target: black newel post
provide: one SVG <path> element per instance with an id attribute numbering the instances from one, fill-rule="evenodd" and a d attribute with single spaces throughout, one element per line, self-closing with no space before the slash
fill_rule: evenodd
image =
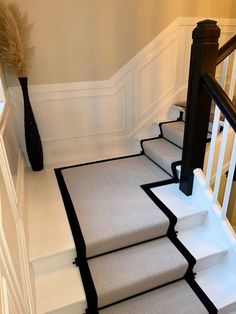
<path id="1" fill-rule="evenodd" d="M 211 98 L 201 86 L 201 75 L 208 73 L 215 76 L 218 48 L 218 39 L 220 34 L 220 30 L 215 21 L 209 20 L 205 20 L 198 23 L 192 34 L 193 41 L 191 51 L 191 55 L 188 88 L 185 129 L 181 171 L 180 182 L 180 190 L 187 195 L 192 195 L 193 179 L 193 170 L 197 168 L 203 168 L 206 142 L 208 127 L 211 104 Z"/>
<path id="2" fill-rule="evenodd" d="M 24 118 L 25 132 L 25 136 L 26 148 L 29 160 L 33 171 L 38 171 L 42 170 L 44 166 L 43 163 L 43 150 L 40 136 L 34 116 L 29 97 L 28 90 L 28 86 L 27 77 L 20 77 L 19 80 L 21 87 L 23 95 L 24 103 Z"/>

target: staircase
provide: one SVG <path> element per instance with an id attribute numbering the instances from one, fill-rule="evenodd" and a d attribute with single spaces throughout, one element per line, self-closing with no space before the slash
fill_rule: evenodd
<path id="1" fill-rule="evenodd" d="M 227 224 L 226 213 L 215 208 L 219 205 L 212 201 L 212 191 L 206 185 L 201 170 L 187 169 L 192 164 L 183 162 L 180 181 L 181 190 L 187 188 L 183 179 L 184 170 L 189 176 L 189 183 L 194 175 L 194 184 L 183 193 L 179 190 L 178 167 L 181 163 L 182 151 L 186 152 L 192 144 L 185 140 L 183 145 L 183 135 L 185 124 L 180 113 L 179 120 L 164 122 L 159 125 L 159 136 L 141 141 L 142 153 L 138 155 L 80 166 L 66 167 L 55 170 L 75 242 L 75 247 L 65 221 L 65 214 L 53 174 L 53 169 L 48 169 L 42 174 L 33 174 L 33 191 L 43 190 L 47 203 L 53 191 L 55 194 L 51 206 L 53 222 L 56 214 L 64 223 L 63 228 L 54 229 L 53 223 L 47 222 L 51 238 L 44 234 L 50 245 L 60 236 L 60 245 L 51 253 L 45 253 L 31 259 L 35 274 L 36 284 L 37 313 L 71 314 L 90 313 L 113 314 L 204 313 L 236 313 L 236 302 L 235 237 Z M 221 92 L 217 99 L 223 108 L 231 108 L 231 103 Z M 213 21 L 202 21 L 199 26 L 200 30 L 202 26 L 218 31 Z M 37 201 L 29 207 L 39 206 L 43 209 L 45 200 L 31 195 L 32 199 Z M 204 75 L 205 85 L 211 89 L 211 77 Z M 235 128 L 235 110 L 232 109 L 232 123 Z M 204 125 L 206 135 L 209 121 L 205 118 Z M 44 221 L 44 216 L 39 215 L 34 221 Z M 231 119 L 231 115 L 226 109 L 224 116 Z M 202 88 L 197 87 L 193 92 L 202 93 Z M 66 246 L 62 246 L 63 238 L 66 233 Z M 51 188 L 45 187 L 46 180 L 51 183 Z M 192 196 L 188 196 L 189 189 L 193 189 Z M 206 136 L 205 141 L 201 141 L 201 148 L 205 146 Z M 114 186 L 118 195 L 114 198 Z M 80 226 L 76 223 L 77 212 Z M 76 263 L 72 263 L 77 252 Z M 194 120 L 194 127 L 198 126 Z M 229 169 L 230 176 L 233 169 Z M 46 218 L 50 216 L 47 211 Z M 197 100 L 197 95 L 192 102 Z"/>
<path id="2" fill-rule="evenodd" d="M 177 165 L 180 164 L 182 156 L 182 150 L 184 130 L 184 122 L 180 120 L 181 121 L 173 121 L 164 123 L 160 123 L 159 127 L 160 129 L 160 135 L 158 138 L 143 140 L 141 143 L 142 148 L 146 156 L 149 158 L 166 172 L 170 175 L 177 177 L 176 168 Z"/>
<path id="3" fill-rule="evenodd" d="M 179 120 L 160 124 L 160 136 L 156 138 L 142 141 L 143 154 L 175 179 L 170 184 L 153 187 L 152 192 L 164 204 L 172 208 L 172 213 L 178 218 L 176 229 L 178 236 L 173 235 L 170 226 L 168 231 L 157 224 L 156 228 L 163 228 L 157 239 L 145 239 L 145 243 L 141 242 L 133 244 L 129 247 L 112 252 L 100 252 L 101 256 L 95 256 L 87 260 L 97 293 L 99 313 L 123 314 L 128 313 L 197 313 L 217 312 L 210 303 L 207 311 L 199 301 L 191 288 L 195 286 L 191 277 L 191 268 L 197 260 L 194 271 L 198 271 L 197 276 L 202 279 L 201 284 L 203 290 L 211 284 L 205 280 L 206 276 L 214 276 L 214 267 L 219 268 L 223 267 L 221 263 L 227 251 L 226 246 L 218 243 L 207 226 L 207 211 L 202 208 L 196 208 L 189 198 L 183 196 L 178 190 L 176 165 L 180 163 L 182 153 L 184 122 Z M 211 302 L 198 293 L 205 305 Z M 215 289 L 212 285 L 210 291 Z M 123 237 L 129 237 L 129 233 Z M 159 207 L 162 205 L 156 202 Z M 181 244 L 183 243 L 188 251 Z"/>
<path id="4" fill-rule="evenodd" d="M 170 184 L 151 187 L 151 192 L 159 201 L 167 206 L 177 219 L 175 229 L 178 238 L 171 231 L 167 217 L 160 212 L 157 220 L 145 227 L 146 221 L 140 230 L 136 232 L 134 237 L 129 233 L 122 238 L 126 240 L 125 244 L 120 245 L 116 242 L 114 247 L 99 245 L 100 251 L 95 250 L 95 246 L 88 247 L 88 264 L 96 290 L 98 299 L 99 313 L 111 314 L 146 313 L 208 313 L 193 291 L 197 292 L 201 299 L 206 301 L 199 290 L 203 290 L 216 307 L 223 313 L 228 313 L 228 308 L 236 310 L 236 296 L 235 289 L 228 289 L 228 284 L 236 288 L 236 277 L 228 270 L 227 242 L 220 233 L 216 234 L 216 230 L 212 228 L 208 211 L 205 206 L 196 206 L 195 200 L 191 197 L 186 197 L 178 188 L 176 167 L 181 159 L 184 127 L 184 122 L 180 120 L 160 124 L 160 136 L 156 138 L 143 140 L 141 144 L 145 159 L 153 164 L 153 169 L 159 169 L 163 176 Z M 63 250 L 59 250 L 52 256 L 42 257 L 34 260 L 33 265 L 36 275 L 36 285 L 38 313 L 63 313 L 68 314 L 85 313 L 86 303 L 78 268 L 71 264 L 75 255 L 75 249 L 71 247 Z M 191 267 L 196 274 L 196 282 L 201 289 L 194 287 Z M 210 313 L 214 313 L 214 307 L 210 304 L 210 309 Z M 54 183 L 50 177 L 52 191 Z M 143 189 L 148 191 L 144 184 Z M 125 248 L 119 249 L 119 245 Z M 74 246 L 71 242 L 69 246 Z M 35 185 L 34 189 L 38 190 Z"/>

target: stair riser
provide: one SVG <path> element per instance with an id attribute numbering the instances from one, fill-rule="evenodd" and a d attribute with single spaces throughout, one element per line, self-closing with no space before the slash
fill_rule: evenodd
<path id="1" fill-rule="evenodd" d="M 153 161 L 159 166 L 166 171 L 169 175 L 173 176 L 171 165 L 174 162 L 181 160 L 182 153 L 181 149 L 162 138 L 158 138 L 160 139 L 156 139 L 148 141 L 143 142 L 143 147 L 145 155 Z"/>
<path id="2" fill-rule="evenodd" d="M 33 261 L 32 260 L 32 264 L 35 274 L 38 275 L 47 272 L 55 270 L 57 268 L 68 266 L 72 265 L 74 261 L 76 256 L 76 252 L 74 248 L 73 250 L 68 251 L 57 254 L 52 256 L 44 257 L 44 258 Z"/>
<path id="3" fill-rule="evenodd" d="M 235 302 L 231 304 L 229 304 L 229 305 L 218 310 L 218 314 L 235 314 L 236 312 L 236 302 Z"/>
<path id="4" fill-rule="evenodd" d="M 180 231 L 192 228 L 197 226 L 203 224 L 203 223 L 205 219 L 207 214 L 203 212 L 201 212 L 194 215 L 187 216 L 185 217 L 179 218 L 175 228 L 178 231 Z"/>
<path id="5" fill-rule="evenodd" d="M 196 266 L 195 264 L 194 271 L 196 272 L 204 270 L 210 267 L 216 266 L 218 264 L 222 263 L 226 253 L 227 252 L 223 251 L 212 255 L 206 256 L 198 260 L 197 261 Z"/>
<path id="6" fill-rule="evenodd" d="M 180 147 L 183 147 L 183 142 L 184 130 L 184 126 L 182 132 L 180 130 L 176 130 L 171 127 L 172 123 L 165 123 L 167 124 L 163 124 L 162 129 L 163 135 L 166 139 Z M 181 122 L 178 122 L 180 126 L 181 124 L 182 126 Z"/>

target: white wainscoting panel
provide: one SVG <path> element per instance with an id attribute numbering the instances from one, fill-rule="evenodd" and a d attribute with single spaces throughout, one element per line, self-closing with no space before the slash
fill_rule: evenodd
<path id="1" fill-rule="evenodd" d="M 159 103 L 160 99 L 171 93 L 175 91 L 176 76 L 177 54 L 178 41 L 177 40 L 177 33 L 175 36 L 171 36 L 164 47 L 158 52 L 154 53 L 141 62 L 137 67 L 134 74 L 134 87 L 135 95 L 134 93 L 135 104 L 137 115 L 137 119 L 135 122 L 135 126 L 138 126 L 142 119 L 149 115 L 151 111 L 155 110 L 155 106 Z M 166 60 L 170 60 L 167 64 Z"/>
<path id="2" fill-rule="evenodd" d="M 60 164 L 68 164 L 72 162 L 81 162 L 139 152 L 140 148 L 138 141 L 140 136 L 149 137 L 158 135 L 158 129 L 152 128 L 153 122 L 176 118 L 178 112 L 172 112 L 170 108 L 174 102 L 185 100 L 187 87 L 192 31 L 198 21 L 206 18 L 201 17 L 197 18 L 178 18 L 171 24 L 107 81 L 91 82 L 71 82 L 73 83 L 29 86 L 31 101 L 42 139 L 44 150 L 45 164 L 55 163 Z M 9 89 L 10 100 L 13 106 L 22 144 L 24 148 L 23 115 L 22 95 L 18 87 Z M 222 36 L 220 44 L 229 38 L 236 31 L 236 20 L 215 18 L 222 30 Z"/>
<path id="3" fill-rule="evenodd" d="M 10 109 L 8 105 L 6 105 L 1 123 L 0 134 L 0 248 L 0 266 L 1 274 L 5 279 L 7 287 L 7 300 L 9 313 L 26 313 L 34 314 L 34 305 L 32 295 L 32 289 L 29 272 L 29 263 L 25 238 L 25 234 L 23 222 L 24 188 L 24 160 L 21 155 L 20 144 Z"/>
<path id="4" fill-rule="evenodd" d="M 125 87 L 121 87 L 112 94 L 105 93 L 102 95 L 79 95 L 75 98 L 70 97 L 66 99 L 66 107 L 64 99 L 54 99 L 38 101 L 35 113 L 37 117 L 38 124 L 42 138 L 46 141 L 58 139 L 69 139 L 75 137 L 78 133 L 80 137 L 116 133 L 126 133 L 126 94 Z M 46 125 L 45 125 L 44 121 L 48 120 L 52 122 Z M 110 119 L 106 119 L 108 115 Z"/>

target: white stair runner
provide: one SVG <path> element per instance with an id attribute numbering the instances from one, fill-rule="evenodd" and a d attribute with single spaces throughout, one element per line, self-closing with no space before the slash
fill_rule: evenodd
<path id="1" fill-rule="evenodd" d="M 99 314 L 204 314 L 208 312 L 202 304 L 189 286 L 184 280 L 177 282 L 172 284 L 150 292 L 137 297 L 118 304 L 108 308 L 100 311 Z"/>
<path id="2" fill-rule="evenodd" d="M 172 122 L 163 123 L 160 125 L 162 137 L 143 141 L 142 145 L 145 155 L 147 156 L 168 173 L 172 176 L 174 175 L 172 167 L 172 163 L 181 161 L 182 155 L 182 151 L 184 131 L 184 127 L 185 125 L 183 121 L 170 121 Z"/>
<path id="3" fill-rule="evenodd" d="M 110 306 L 141 294 L 145 295 L 151 290 L 164 285 L 169 285 L 177 280 L 183 280 L 190 265 L 187 260 L 166 235 L 171 222 L 164 213 L 145 192 L 140 185 L 167 180 L 171 178 L 166 174 L 149 159 L 144 155 L 130 157 L 66 168 L 60 170 L 72 202 L 74 210 L 79 221 L 86 247 L 87 262 L 93 282 L 90 287 L 86 288 L 89 299 L 88 304 L 94 304 L 97 297 L 99 309 Z M 177 146 L 161 138 L 158 143 L 165 142 L 176 150 L 181 151 Z M 194 308 L 197 313 L 202 313 L 203 307 L 199 299 L 199 309 Z M 81 267 L 81 272 L 84 273 L 83 280 L 87 280 L 85 269 Z M 195 294 L 193 300 L 187 300 L 190 304 L 195 302 L 196 298 Z M 96 293 L 89 294 L 94 285 Z M 78 262 L 81 258 L 78 249 Z M 81 246 L 78 241 L 76 247 Z M 187 287 L 185 282 L 182 287 Z M 183 293 L 181 297 L 185 298 Z"/>
<path id="4" fill-rule="evenodd" d="M 159 181 L 171 178 L 166 174 L 145 156 L 135 157 L 115 160 L 102 163 L 91 164 L 86 166 L 64 169 L 62 173 L 73 202 L 74 207 L 80 223 L 87 250 L 87 257 L 89 257 L 154 238 L 166 235 L 169 224 L 168 218 L 157 207 L 153 202 L 140 187 L 141 184 Z"/>
<path id="5" fill-rule="evenodd" d="M 169 142 L 163 138 L 159 138 L 161 139 L 156 139 L 148 141 L 143 142 L 143 146 L 145 154 L 152 160 L 168 173 L 168 174 L 173 175 L 171 165 L 174 162 L 181 160 L 182 152 L 182 150 L 176 146 Z"/>
<path id="6" fill-rule="evenodd" d="M 143 146 L 146 156 L 139 156 L 63 169 L 62 174 L 66 184 L 76 212 L 87 248 L 88 265 L 91 273 L 98 298 L 98 307 L 103 307 L 98 313 L 105 314 L 159 314 L 163 313 L 196 314 L 207 313 L 207 311 L 192 289 L 183 278 L 188 267 L 187 261 L 166 235 L 169 224 L 169 220 L 152 200 L 145 193 L 139 185 L 170 179 L 170 177 L 154 164 L 151 159 L 172 176 L 171 163 L 180 160 L 182 155 L 181 144 L 183 137 L 183 121 L 162 124 L 163 138 L 144 141 Z M 192 253 L 198 261 L 195 268 L 199 273 L 196 278 L 200 286 L 205 290 L 205 279 L 208 265 L 214 266 L 223 261 L 226 251 L 225 247 L 220 247 L 206 236 L 195 236 L 196 231 L 204 235 L 204 228 L 203 223 L 206 217 L 206 212 L 204 208 L 197 210 L 192 207 L 183 213 L 186 202 L 182 200 L 179 205 L 179 197 L 173 202 L 172 196 L 179 194 L 163 186 L 151 190 L 167 200 L 163 202 L 168 206 L 168 201 L 178 209 L 175 214 L 179 219 L 176 227 L 179 232 L 178 237 L 187 247 L 191 251 L 191 243 L 189 237 L 194 238 L 195 247 Z M 50 295 L 50 291 L 44 291 L 44 278 L 55 278 L 55 287 L 60 281 L 58 274 L 52 272 L 39 277 L 36 282 L 38 298 L 45 299 Z M 67 301 L 61 298 L 60 313 L 77 313 L 76 310 L 85 305 L 80 303 L 74 294 L 72 305 L 63 306 Z M 40 307 L 40 313 L 56 313 L 56 295 L 54 299 L 48 298 L 48 307 Z M 71 266 L 61 269 L 63 275 L 67 271 L 73 273 Z M 202 252 L 202 241 L 209 242 L 204 246 L 206 251 Z M 220 309 L 228 305 L 216 302 Z M 196 226 L 192 231 L 185 228 Z M 168 186 L 174 189 L 176 184 Z M 66 286 L 60 290 L 66 292 Z"/>
<path id="7" fill-rule="evenodd" d="M 188 268 L 188 264 L 186 260 L 183 256 L 167 237 L 152 241 L 102 256 L 89 260 L 89 265 L 97 293 L 100 307 L 113 303 L 131 296 L 135 295 L 178 279 L 183 278 Z"/>
<path id="8" fill-rule="evenodd" d="M 164 138 L 175 144 L 181 148 L 182 148 L 183 144 L 184 131 L 185 123 L 182 121 L 178 121 L 174 122 L 161 124 L 163 125 L 161 126 Z"/>

